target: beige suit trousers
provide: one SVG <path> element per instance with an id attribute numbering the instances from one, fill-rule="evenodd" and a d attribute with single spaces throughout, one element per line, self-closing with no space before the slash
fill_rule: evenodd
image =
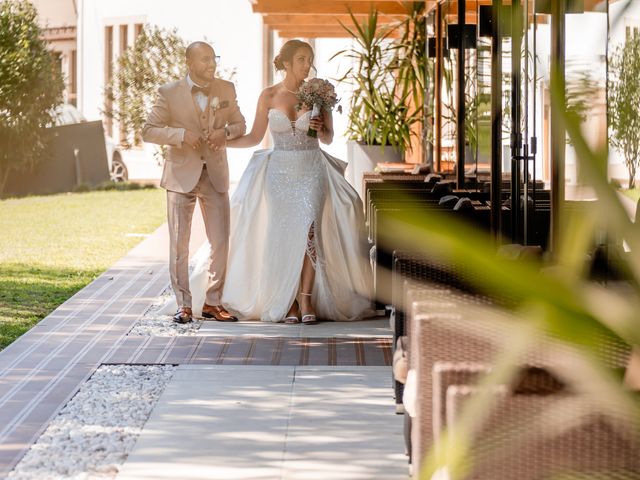
<path id="1" fill-rule="evenodd" d="M 210 305 L 219 305 L 224 284 L 229 244 L 230 213 L 229 208 L 229 197 L 227 192 L 222 193 L 217 191 L 214 187 L 204 167 L 195 188 L 187 193 L 178 192 L 167 190 L 167 208 L 170 237 L 170 274 L 172 286 L 175 293 L 178 307 L 192 307 L 192 298 L 189 286 L 189 245 L 194 207 L 199 199 L 203 216 L 207 238 L 211 247 L 209 274 L 205 299 L 206 303 Z"/>

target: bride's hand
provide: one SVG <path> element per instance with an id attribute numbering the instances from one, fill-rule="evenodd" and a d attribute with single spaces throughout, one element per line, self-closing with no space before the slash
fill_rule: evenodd
<path id="1" fill-rule="evenodd" d="M 210 149 L 214 151 L 221 150 L 226 147 L 226 137 L 224 129 L 217 129 L 210 133 L 207 139 L 207 143 Z"/>
<path id="2" fill-rule="evenodd" d="M 310 119 L 310 127 L 315 130 L 319 133 L 323 131 L 324 127 L 324 121 L 322 116 L 317 116 L 319 117 L 314 117 Z"/>

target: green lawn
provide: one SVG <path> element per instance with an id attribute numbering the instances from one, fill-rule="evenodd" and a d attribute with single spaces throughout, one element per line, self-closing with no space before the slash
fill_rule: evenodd
<path id="1" fill-rule="evenodd" d="M 48 314 L 77 291 L 89 283 L 143 239 L 139 236 L 131 236 L 126 234 L 150 234 L 166 220 L 165 193 L 160 188 L 128 191 L 104 191 L 0 200 L 0 350 L 6 346 Z"/>
<path id="2" fill-rule="evenodd" d="M 623 193 L 637 202 L 640 198 L 640 189 L 637 188 L 629 190 L 627 189 L 622 190 L 622 194 Z"/>

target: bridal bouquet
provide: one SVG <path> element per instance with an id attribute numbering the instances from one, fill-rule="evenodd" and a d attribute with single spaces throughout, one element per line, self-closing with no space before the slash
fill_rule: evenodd
<path id="1" fill-rule="evenodd" d="M 338 102 L 337 96 L 333 85 L 329 81 L 317 78 L 302 82 L 296 94 L 298 101 L 296 108 L 298 111 L 304 107 L 312 109 L 311 118 L 319 116 L 322 111 L 331 111 Z M 309 127 L 307 134 L 313 137 L 317 137 L 317 131 Z"/>

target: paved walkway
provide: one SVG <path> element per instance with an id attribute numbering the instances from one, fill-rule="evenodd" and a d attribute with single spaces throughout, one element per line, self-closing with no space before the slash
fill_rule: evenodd
<path id="1" fill-rule="evenodd" d="M 390 392 L 388 367 L 263 367 L 199 366 L 181 366 L 164 393 L 119 475 L 117 480 L 188 479 L 278 479 L 289 480 L 312 479 L 407 479 L 406 457 L 402 453 L 402 422 L 393 413 Z"/>
<path id="2" fill-rule="evenodd" d="M 178 371 L 157 406 L 123 472 L 122 478 L 321 478 L 405 478 L 407 469 L 401 439 L 401 419 L 394 415 L 390 375 L 390 336 L 385 319 L 344 324 L 330 322 L 314 326 L 270 325 L 256 321 L 228 325 L 207 321 L 195 337 L 149 337 L 127 336 L 130 328 L 168 284 L 167 258 L 168 242 L 166 224 L 84 289 L 65 302 L 41 322 L 0 353 L 0 478 L 5 478 L 58 412 L 102 363 L 148 364 L 163 363 L 179 364 Z M 199 214 L 195 212 L 191 251 L 195 253 L 205 239 Z M 180 409 L 186 403 L 189 410 Z"/>

